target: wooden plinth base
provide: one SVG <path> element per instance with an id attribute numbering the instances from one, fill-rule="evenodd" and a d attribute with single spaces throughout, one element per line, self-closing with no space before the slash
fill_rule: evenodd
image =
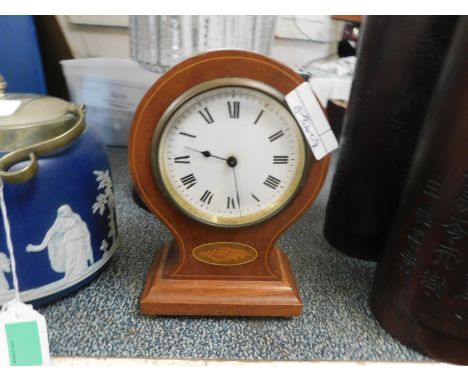
<path id="1" fill-rule="evenodd" d="M 198 315 L 221 316 L 280 316 L 287 317 L 300 315 L 302 310 L 302 303 L 286 256 L 279 248 L 275 247 L 271 256 L 277 256 L 281 277 L 279 281 L 263 281 L 225 280 L 221 279 L 209 280 L 176 279 L 163 277 L 170 245 L 166 244 L 157 252 L 140 301 L 141 312 L 146 315 Z"/>

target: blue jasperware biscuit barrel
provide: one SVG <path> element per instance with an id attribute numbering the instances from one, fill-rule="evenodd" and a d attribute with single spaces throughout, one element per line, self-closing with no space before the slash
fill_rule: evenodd
<path id="1" fill-rule="evenodd" d="M 53 301 L 85 285 L 97 276 L 115 251 L 117 244 L 117 232 L 115 212 L 115 201 L 108 159 L 104 146 L 92 129 L 85 129 L 85 108 L 54 97 L 26 94 L 4 94 L 6 83 L 0 75 L 0 173 L 4 186 L 4 196 L 8 213 L 19 287 L 22 300 L 37 305 Z M 4 222 L 0 220 L 0 306 L 15 298 L 11 261 L 8 249 Z"/>

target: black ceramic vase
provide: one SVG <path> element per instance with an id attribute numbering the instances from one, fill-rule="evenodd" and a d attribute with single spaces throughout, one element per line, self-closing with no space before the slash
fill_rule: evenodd
<path id="1" fill-rule="evenodd" d="M 441 70 L 458 18 L 443 16 L 370 16 L 366 18 L 360 43 L 355 77 L 353 82 L 348 111 L 345 119 L 338 162 L 327 207 L 324 231 L 325 236 L 333 246 L 351 256 L 369 260 L 378 260 L 389 228 L 397 208 L 429 102 Z"/>
<path id="2" fill-rule="evenodd" d="M 371 299 L 371 307 L 376 317 L 383 327 L 404 343 L 437 359 L 468 365 L 468 73 L 468 17 L 464 17 L 460 22 L 451 48 L 424 124 L 424 129 L 397 215 L 388 238 L 383 256 L 377 267 Z"/>

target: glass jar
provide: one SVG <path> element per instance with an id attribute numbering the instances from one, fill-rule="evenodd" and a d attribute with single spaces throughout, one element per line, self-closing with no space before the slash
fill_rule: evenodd
<path id="1" fill-rule="evenodd" d="M 276 16 L 260 16 L 256 15 L 236 16 L 208 15 L 185 15 L 181 16 L 171 15 L 162 15 L 158 16 L 130 16 L 130 35 L 131 57 L 149 71 L 162 72 L 183 60 L 195 54 L 209 50 L 224 48 L 232 48 L 256 51 L 265 54 L 269 54 L 272 46 Z"/>

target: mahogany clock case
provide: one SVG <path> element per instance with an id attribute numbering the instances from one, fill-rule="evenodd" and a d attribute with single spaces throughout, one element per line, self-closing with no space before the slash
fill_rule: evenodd
<path id="1" fill-rule="evenodd" d="M 307 155 L 307 164 L 300 189 L 289 203 L 271 218 L 254 225 L 232 228 L 218 227 L 202 223 L 183 213 L 166 196 L 156 180 L 151 162 L 153 137 L 155 129 L 164 113 L 178 97 L 199 84 L 221 78 L 233 77 L 250 79 L 268 85 L 285 96 L 303 82 L 303 78 L 291 69 L 265 56 L 251 52 L 231 50 L 222 50 L 202 54 L 189 59 L 172 68 L 153 85 L 142 100 L 136 112 L 129 138 L 129 162 L 132 178 L 138 193 L 149 210 L 168 227 L 174 238 L 173 243 L 166 243 L 156 255 L 141 300 L 141 309 L 144 314 L 227 315 L 284 316 L 300 315 L 302 303 L 286 256 L 275 245 L 279 236 L 304 213 L 318 195 L 325 178 L 329 163 L 328 156 L 318 161 Z M 219 266 L 203 262 L 193 256 L 194 249 L 209 243 L 239 243 L 255 249 L 257 253 L 256 259 L 245 264 L 234 266 Z"/>

